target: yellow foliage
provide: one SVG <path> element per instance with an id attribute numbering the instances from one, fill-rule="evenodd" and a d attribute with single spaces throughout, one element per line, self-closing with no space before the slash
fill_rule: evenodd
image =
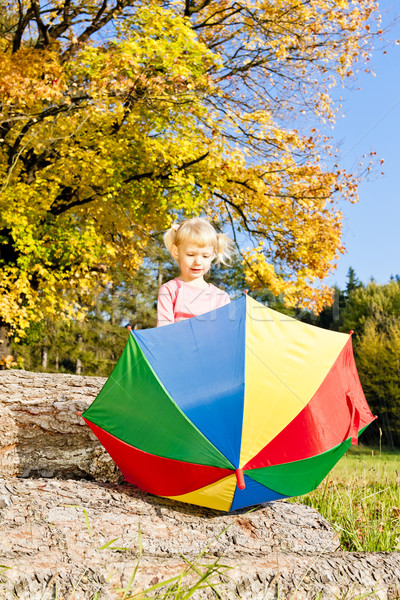
<path id="1" fill-rule="evenodd" d="M 10 369 L 17 364 L 14 360 L 14 357 L 11 355 L 5 355 L 7 356 L 2 356 L 0 359 L 0 370 L 9 369 Z"/>
<path id="2" fill-rule="evenodd" d="M 329 91 L 336 79 L 351 76 L 358 60 L 368 54 L 368 30 L 377 2 L 350 3 L 344 0 L 314 0 L 302 3 L 291 0 L 259 0 L 195 2 L 137 2 L 119 11 L 96 0 L 53 0 L 36 14 L 27 0 L 8 4 L 9 27 L 0 28 L 1 149 L 0 154 L 0 244 L 2 252 L 0 279 L 0 319 L 21 335 L 30 323 L 47 315 L 81 315 L 80 306 L 98 287 L 112 280 L 114 269 L 130 274 L 141 264 L 149 238 L 163 231 L 177 218 L 204 213 L 224 225 L 243 230 L 255 249 L 243 252 L 250 286 L 268 286 L 274 294 L 284 294 L 288 304 L 300 303 L 319 309 L 331 293 L 320 283 L 332 269 L 343 247 L 341 241 L 342 217 L 334 198 L 356 201 L 357 179 L 341 170 L 325 166 L 335 160 L 330 141 L 300 122 L 302 113 L 314 119 L 334 119 L 335 111 Z"/>

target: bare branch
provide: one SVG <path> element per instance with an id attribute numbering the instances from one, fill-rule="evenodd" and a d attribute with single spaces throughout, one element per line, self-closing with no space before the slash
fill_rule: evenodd
<path id="1" fill-rule="evenodd" d="M 226 204 L 230 205 L 240 216 L 243 224 L 247 232 L 251 234 L 261 235 L 263 237 L 270 240 L 272 239 L 265 230 L 261 230 L 253 228 L 250 224 L 249 220 L 244 211 L 241 207 L 236 204 L 230 199 L 223 195 L 215 191 L 212 193 Z"/>
<path id="2" fill-rule="evenodd" d="M 130 4 L 130 0 L 118 0 L 116 6 L 110 9 L 109 12 L 105 13 L 107 6 L 107 0 L 103 0 L 101 7 L 94 17 L 90 25 L 78 36 L 77 40 L 72 43 L 62 55 L 61 58 L 64 62 L 76 51 L 78 47 L 86 42 L 92 35 L 100 30 L 108 24 L 114 17 L 116 13 L 117 13 Z"/>
<path id="3" fill-rule="evenodd" d="M 185 3 L 185 7 L 184 16 L 190 17 L 192 15 L 199 12 L 205 8 L 206 6 L 210 4 L 212 0 L 204 0 L 197 6 L 195 6 L 195 4 L 193 0 L 186 0 Z"/>
<path id="4" fill-rule="evenodd" d="M 23 35 L 26 28 L 30 21 L 34 15 L 34 11 L 32 6 L 28 9 L 25 15 L 23 13 L 23 8 L 21 0 L 18 1 L 19 9 L 19 16 L 18 23 L 15 34 L 13 39 L 12 52 L 15 53 L 20 49 Z"/>
<path id="5" fill-rule="evenodd" d="M 202 23 L 198 23 L 193 25 L 193 29 L 201 29 L 205 27 L 210 27 L 223 24 L 227 20 L 232 16 L 239 13 L 243 11 L 243 7 L 235 3 L 230 7 L 221 9 L 215 11 L 205 19 Z M 218 14 L 223 16 L 218 17 L 219 21 L 212 21 Z"/>
<path id="6" fill-rule="evenodd" d="M 38 26 L 39 34 L 39 38 L 36 44 L 36 48 L 40 48 L 46 45 L 50 45 L 50 38 L 47 26 L 43 22 L 41 18 L 40 10 L 40 6 L 37 0 L 31 0 L 31 5 L 33 9 L 35 15 L 35 19 Z"/>

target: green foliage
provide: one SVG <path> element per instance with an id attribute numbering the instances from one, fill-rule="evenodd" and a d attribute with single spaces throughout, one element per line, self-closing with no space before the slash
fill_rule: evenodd
<path id="1" fill-rule="evenodd" d="M 356 360 L 359 373 L 364 390 L 372 411 L 378 415 L 379 419 L 378 423 L 383 431 L 385 444 L 392 446 L 400 446 L 400 316 L 396 322 L 391 323 L 386 314 L 382 331 L 382 319 L 375 320 L 372 316 L 366 320 L 362 334 L 356 343 Z"/>
<path id="2" fill-rule="evenodd" d="M 349 333 L 352 329 L 354 352 L 360 378 L 367 400 L 373 413 L 378 416 L 378 420 L 371 425 L 364 434 L 367 443 L 377 443 L 383 435 L 383 443 L 390 447 L 400 447 L 400 347 L 399 343 L 400 321 L 400 281 L 398 277 L 392 278 L 387 284 L 381 285 L 372 280 L 366 285 L 360 282 L 353 268 L 349 268 L 345 290 L 334 287 L 334 302 L 332 306 L 325 307 L 320 314 L 312 319 L 310 314 L 303 316 L 302 319 L 324 328 Z"/>
<path id="3" fill-rule="evenodd" d="M 348 332 L 355 328 L 350 326 L 351 322 L 350 312 L 352 312 L 349 302 L 350 297 L 354 291 L 364 287 L 358 278 L 354 269 L 350 267 L 347 274 L 347 280 L 345 289 L 341 290 L 338 286 L 333 286 L 333 304 L 324 307 L 315 320 L 315 324 L 326 329 L 337 331 L 343 331 Z"/>
<path id="4" fill-rule="evenodd" d="M 346 331 L 354 330 L 354 348 L 356 361 L 361 381 L 369 404 L 373 413 L 378 416 L 378 421 L 367 435 L 367 439 L 377 441 L 377 436 L 380 428 L 384 434 L 383 443 L 390 446 L 400 446 L 400 280 L 392 279 L 388 284 L 380 285 L 373 281 L 365 286 L 359 284 L 353 287 L 348 291 L 342 329 Z"/>
<path id="5" fill-rule="evenodd" d="M 347 275 L 347 279 L 346 288 L 345 292 L 346 298 L 349 298 L 350 294 L 355 290 L 363 286 L 356 274 L 356 273 L 353 267 L 349 267 L 349 269 Z"/>
<path id="6" fill-rule="evenodd" d="M 366 287 L 362 286 L 358 287 L 349 293 L 347 311 L 344 322 L 343 327 L 348 330 L 353 329 L 356 337 L 361 337 L 365 329 L 368 322 L 373 322 L 376 326 L 379 332 L 384 332 L 389 330 L 391 326 L 397 322 L 400 314 L 400 281 L 393 279 L 388 284 L 380 285 L 372 280 Z"/>

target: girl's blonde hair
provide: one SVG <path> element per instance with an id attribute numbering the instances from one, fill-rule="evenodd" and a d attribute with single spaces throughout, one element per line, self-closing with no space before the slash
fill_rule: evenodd
<path id="1" fill-rule="evenodd" d="M 177 246 L 188 241 L 193 243 L 201 247 L 212 246 L 216 253 L 215 261 L 218 263 L 225 263 L 229 261 L 233 252 L 233 242 L 226 234 L 217 234 L 213 226 L 206 220 L 202 218 L 193 218 L 184 221 L 178 225 L 174 225 L 164 234 L 164 241 L 169 253 L 173 244 Z"/>

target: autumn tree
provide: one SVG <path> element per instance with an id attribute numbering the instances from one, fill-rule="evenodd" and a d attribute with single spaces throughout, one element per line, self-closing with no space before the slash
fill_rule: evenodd
<path id="1" fill-rule="evenodd" d="M 32 321 L 63 316 L 78 317 L 82 306 L 90 304 L 96 286 L 110 284 L 116 270 L 130 276 L 141 264 L 150 238 L 166 229 L 173 220 L 201 213 L 226 228 L 242 247 L 248 285 L 268 287 L 275 296 L 284 292 L 287 303 L 303 302 L 320 309 L 330 294 L 328 288 L 314 284 L 328 274 L 341 251 L 341 217 L 336 200 L 356 198 L 356 180 L 334 164 L 329 140 L 318 134 L 318 120 L 334 120 L 334 107 L 328 92 L 333 85 L 352 76 L 357 61 L 366 57 L 376 1 L 318 0 L 167 1 L 115 0 L 53 0 L 45 4 L 32 0 L 10 0 L 4 4 L 0 33 L 0 86 L 1 106 L 0 197 L 1 225 L 0 319 L 2 326 L 20 336 Z"/>

